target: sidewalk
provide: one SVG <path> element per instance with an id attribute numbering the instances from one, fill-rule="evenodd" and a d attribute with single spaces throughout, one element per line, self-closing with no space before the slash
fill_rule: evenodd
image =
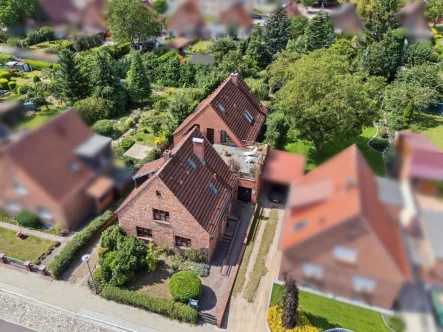
<path id="1" fill-rule="evenodd" d="M 117 326 L 123 330 L 134 331 L 146 331 L 150 332 L 159 331 L 213 331 L 218 329 L 215 326 L 206 324 L 200 324 L 195 326 L 181 323 L 169 319 L 165 317 L 132 307 L 105 300 L 93 294 L 88 288 L 61 281 L 56 281 L 49 278 L 16 270 L 10 267 L 0 266 L 0 295 L 5 290 L 28 298 L 23 300 L 30 303 L 34 300 L 40 301 L 45 304 L 57 307 L 82 316 L 85 318 L 94 320 Z"/>
<path id="2" fill-rule="evenodd" d="M 53 234 L 43 232 L 35 230 L 28 229 L 20 226 L 0 221 L 0 227 L 18 232 L 18 231 L 23 230 L 26 235 L 31 235 L 42 238 L 52 241 L 57 241 L 61 243 L 65 242 L 70 238 L 68 237 L 64 237 Z"/>

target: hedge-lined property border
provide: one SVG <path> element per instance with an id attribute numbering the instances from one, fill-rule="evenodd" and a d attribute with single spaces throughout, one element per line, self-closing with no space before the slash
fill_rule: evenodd
<path id="1" fill-rule="evenodd" d="M 112 211 L 108 210 L 103 214 L 92 221 L 83 230 L 76 234 L 72 240 L 68 243 L 54 259 L 48 267 L 54 279 L 58 279 L 59 276 L 63 269 L 67 267 L 77 255 L 84 246 L 112 219 L 116 218 Z"/>
<path id="2" fill-rule="evenodd" d="M 175 319 L 179 321 L 194 324 L 198 323 L 198 314 L 195 309 L 185 304 L 164 298 L 153 297 L 145 294 L 138 293 L 134 291 L 124 290 L 117 287 L 116 286 L 106 285 L 103 289 L 100 294 L 105 299 L 139 308 L 168 317 L 168 318 Z"/>
<path id="3" fill-rule="evenodd" d="M 52 64 L 48 62 L 34 60 L 26 59 L 27 60 L 23 60 L 23 61 L 31 66 L 32 70 L 42 70 L 45 68 L 49 68 L 54 64 Z"/>

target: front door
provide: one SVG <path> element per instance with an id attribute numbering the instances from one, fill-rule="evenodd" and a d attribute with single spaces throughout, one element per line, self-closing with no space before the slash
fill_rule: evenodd
<path id="1" fill-rule="evenodd" d="M 212 128 L 207 128 L 206 136 L 207 136 L 208 141 L 212 144 L 214 144 L 214 129 Z"/>
<path id="2" fill-rule="evenodd" d="M 252 190 L 253 189 L 239 186 L 238 191 L 238 197 L 237 199 L 244 202 L 249 203 L 251 202 Z"/>

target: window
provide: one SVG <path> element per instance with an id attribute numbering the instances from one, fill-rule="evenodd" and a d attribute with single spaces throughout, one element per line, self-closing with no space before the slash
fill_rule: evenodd
<path id="1" fill-rule="evenodd" d="M 302 220 L 293 225 L 293 231 L 298 231 L 304 229 L 307 225 L 307 220 Z"/>
<path id="2" fill-rule="evenodd" d="M 13 185 L 14 192 L 18 195 L 23 196 L 21 195 L 26 195 L 28 192 L 26 188 L 23 184 L 16 182 Z"/>
<path id="3" fill-rule="evenodd" d="M 193 169 L 197 169 L 197 165 L 193 162 L 191 158 L 188 158 L 187 161 L 189 163 Z"/>
<path id="4" fill-rule="evenodd" d="M 153 230 L 140 227 L 136 227 L 137 235 L 137 236 L 142 237 L 147 237 L 152 238 L 152 231 Z"/>
<path id="5" fill-rule="evenodd" d="M 252 124 L 254 122 L 254 118 L 253 117 L 250 113 L 249 111 L 245 111 L 244 116 L 249 123 Z"/>
<path id="6" fill-rule="evenodd" d="M 185 238 L 178 236 L 175 237 L 176 246 L 189 247 L 191 247 L 192 244 L 190 239 Z"/>
<path id="7" fill-rule="evenodd" d="M 333 253 L 335 258 L 342 261 L 349 263 L 355 263 L 357 259 L 358 253 L 356 250 L 347 247 L 341 246 L 337 246 L 336 248 L 335 246 Z"/>
<path id="8" fill-rule="evenodd" d="M 154 220 L 165 221 L 169 222 L 169 212 L 166 212 L 161 210 L 153 209 L 153 216 Z"/>
<path id="9" fill-rule="evenodd" d="M 358 292 L 373 292 L 375 288 L 377 282 L 371 279 L 359 276 L 355 276 L 352 278 L 352 282 L 354 290 Z"/>
<path id="10" fill-rule="evenodd" d="M 16 202 L 12 201 L 7 201 L 6 205 L 7 209 L 13 212 L 17 212 L 21 210 L 22 208 L 20 204 Z"/>
<path id="11" fill-rule="evenodd" d="M 225 108 L 220 104 L 219 103 L 218 108 L 219 110 L 224 113 L 225 112 Z"/>
<path id="12" fill-rule="evenodd" d="M 161 197 L 161 192 L 158 190 L 156 190 L 156 195 L 157 197 Z"/>
<path id="13" fill-rule="evenodd" d="M 37 209 L 37 213 L 40 218 L 43 219 L 52 219 L 52 215 L 50 211 L 47 209 L 42 207 L 38 207 Z"/>
<path id="14" fill-rule="evenodd" d="M 323 277 L 324 270 L 321 266 L 309 263 L 305 263 L 303 264 L 302 265 L 302 270 L 305 277 L 311 278 L 315 278 L 319 279 Z"/>
<path id="15" fill-rule="evenodd" d="M 210 183 L 209 186 L 209 187 L 214 194 L 215 195 L 217 196 L 218 195 L 218 191 L 214 184 Z"/>

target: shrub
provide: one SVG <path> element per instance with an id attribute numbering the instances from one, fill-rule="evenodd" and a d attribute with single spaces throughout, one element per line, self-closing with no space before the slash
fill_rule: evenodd
<path id="1" fill-rule="evenodd" d="M 28 89 L 29 89 L 28 85 L 24 84 L 24 85 L 19 86 L 17 90 L 19 94 L 23 95 L 27 94 Z"/>
<path id="2" fill-rule="evenodd" d="M 33 83 L 36 83 L 41 81 L 40 77 L 38 76 L 33 76 Z"/>
<path id="3" fill-rule="evenodd" d="M 394 316 L 389 316 L 387 319 L 387 323 L 392 330 L 396 332 L 401 332 L 405 331 L 406 328 L 405 323 L 401 317 L 393 315 Z"/>
<path id="4" fill-rule="evenodd" d="M 113 122 L 109 120 L 99 120 L 94 124 L 92 128 L 95 133 L 105 136 L 112 137 L 113 131 Z"/>
<path id="5" fill-rule="evenodd" d="M 15 89 L 17 85 L 18 84 L 14 81 L 10 81 L 8 84 L 9 88 L 11 91 Z"/>
<path id="6" fill-rule="evenodd" d="M 110 114 L 110 108 L 108 103 L 102 98 L 89 97 L 74 103 L 73 107 L 85 122 L 90 125 L 95 123 L 100 120 L 108 118 Z"/>
<path id="7" fill-rule="evenodd" d="M 170 292 L 174 299 L 178 301 L 187 303 L 190 298 L 194 299 L 198 299 L 201 295 L 203 290 L 201 281 L 199 277 L 192 271 L 181 271 L 174 274 L 169 281 L 168 288 Z"/>
<path id="8" fill-rule="evenodd" d="M 39 228 L 41 224 L 37 216 L 34 214 L 30 212 L 26 211 L 22 211 L 17 214 L 17 222 L 21 225 L 25 227 L 35 228 Z"/>
<path id="9" fill-rule="evenodd" d="M 100 35 L 96 34 L 95 35 L 89 36 L 82 35 L 78 35 L 73 38 L 73 46 L 75 50 L 75 51 L 80 52 L 84 51 L 100 46 L 102 42 L 102 38 Z"/>
<path id="10" fill-rule="evenodd" d="M 374 149 L 380 151 L 380 152 L 385 150 L 389 145 L 389 140 L 380 138 L 379 137 L 375 137 L 370 143 L 370 146 Z"/>
<path id="11" fill-rule="evenodd" d="M 34 60 L 31 60 L 27 59 L 29 60 L 24 60 L 24 62 L 29 64 L 32 68 L 32 70 L 42 70 L 45 68 L 51 68 L 52 64 L 47 62 Z"/>
<path id="12" fill-rule="evenodd" d="M 302 312 L 301 308 L 297 310 L 297 326 L 292 329 L 287 329 L 282 326 L 282 309 L 277 306 L 273 306 L 268 309 L 267 318 L 267 322 L 269 329 L 273 332 L 317 332 L 320 330 L 312 325 L 306 315 Z"/>
<path id="13" fill-rule="evenodd" d="M 196 263 L 193 268 L 194 273 L 201 277 L 205 277 L 209 276 L 210 272 L 210 265 L 205 263 Z"/>
<path id="14" fill-rule="evenodd" d="M 100 295 L 105 299 L 139 308 L 165 316 L 174 319 L 184 322 L 195 324 L 198 322 L 198 314 L 195 309 L 185 304 L 175 302 L 171 300 L 163 298 L 158 298 L 128 290 L 123 290 L 111 285 L 106 285 L 103 289 Z"/>
<path id="15" fill-rule="evenodd" d="M 123 154 L 131 148 L 135 143 L 135 142 L 132 138 L 128 137 L 125 137 L 120 141 L 119 145 L 119 149 L 121 154 Z"/>
<path id="16" fill-rule="evenodd" d="M 106 211 L 106 212 L 89 223 L 89 225 L 75 235 L 75 236 L 61 251 L 54 259 L 49 266 L 49 270 L 52 272 L 52 276 L 57 279 L 64 268 L 70 264 L 80 251 L 93 237 L 113 216 L 112 211 Z"/>
<path id="17" fill-rule="evenodd" d="M 6 71 L 2 71 L 1 73 L 0 71 L 0 78 L 7 79 L 8 81 L 11 80 L 11 75 L 10 73 Z"/>
<path id="18" fill-rule="evenodd" d="M 110 227 L 102 233 L 100 240 L 100 246 L 110 251 L 112 251 L 116 249 L 118 243 L 124 240 L 126 236 L 126 232 L 119 226 L 115 225 Z"/>
<path id="19" fill-rule="evenodd" d="M 13 61 L 14 59 L 14 57 L 8 54 L 0 53 L 0 64 L 4 64 L 10 61 Z"/>
<path id="20" fill-rule="evenodd" d="M 156 270 L 157 265 L 155 252 L 154 247 L 154 243 L 152 242 L 151 241 L 148 245 L 147 255 L 146 256 L 146 264 L 148 268 L 148 272 L 152 272 Z"/>
<path id="21" fill-rule="evenodd" d="M 8 80 L 3 78 L 1 78 L 0 81 L 0 89 L 5 90 L 7 90 L 9 88 L 8 85 Z"/>

